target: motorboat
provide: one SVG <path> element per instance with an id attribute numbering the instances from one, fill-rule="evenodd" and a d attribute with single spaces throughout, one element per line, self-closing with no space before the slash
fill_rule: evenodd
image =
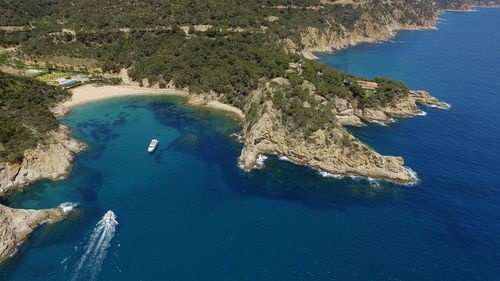
<path id="1" fill-rule="evenodd" d="M 102 221 L 106 224 L 111 224 L 116 222 L 116 216 L 113 211 L 109 210 L 104 215 Z"/>
<path id="2" fill-rule="evenodd" d="M 156 139 L 153 139 L 150 143 L 147 150 L 149 153 L 153 152 L 156 148 L 159 143 L 160 142 Z"/>

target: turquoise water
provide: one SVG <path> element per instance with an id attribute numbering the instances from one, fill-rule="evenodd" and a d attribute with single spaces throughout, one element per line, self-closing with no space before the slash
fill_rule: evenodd
<path id="1" fill-rule="evenodd" d="M 73 173 L 65 180 L 57 182 L 40 181 L 23 194 L 11 193 L 4 203 L 14 207 L 35 208 L 53 207 L 68 201 L 80 204 L 63 222 L 41 227 L 21 249 L 21 253 L 0 268 L 0 280 L 90 280 L 94 268 L 97 280 L 500 280 L 500 170 L 497 164 L 500 153 L 500 95 L 500 9 L 483 9 L 476 13 L 445 14 L 439 31 L 403 32 L 391 42 L 358 46 L 335 55 L 322 55 L 323 61 L 355 74 L 367 76 L 385 75 L 403 80 L 413 88 L 425 89 L 454 106 L 448 111 L 426 108 L 428 116 L 406 119 L 386 127 L 374 126 L 351 130 L 360 138 L 385 154 L 402 155 L 419 176 L 420 183 L 411 187 L 401 187 L 386 183 L 375 184 L 359 179 L 340 179 L 322 178 L 315 171 L 270 157 L 263 170 L 244 173 L 236 165 L 241 145 L 230 135 L 239 131 L 238 122 L 221 113 L 186 107 L 179 98 L 153 97 L 125 98 L 85 105 L 76 109 L 61 121 L 72 128 L 75 136 L 89 144 L 89 148 L 77 157 Z M 102 269 L 98 270 L 98 257 L 86 260 L 82 270 L 76 273 L 96 224 L 107 210 L 114 210 L 118 223 L 113 236 L 106 232 L 101 247 Z M 145 152 L 152 136 L 161 140 L 158 149 L 152 155 Z"/>

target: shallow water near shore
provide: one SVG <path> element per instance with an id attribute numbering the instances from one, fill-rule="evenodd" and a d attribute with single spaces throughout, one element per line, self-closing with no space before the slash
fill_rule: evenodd
<path id="1" fill-rule="evenodd" d="M 500 29 L 500 9 L 481 9 L 475 13 L 446 13 L 438 31 L 403 32 L 391 42 L 363 45 L 332 55 L 322 55 L 321 60 L 353 74 L 370 77 L 382 75 L 402 80 L 412 88 L 423 89 L 453 106 L 448 112 L 426 107 L 427 116 L 407 119 L 385 127 L 375 125 L 352 130 L 358 137 L 384 154 L 401 155 L 420 178 L 419 184 L 409 187 L 349 178 L 324 178 L 313 170 L 271 157 L 266 160 L 264 169 L 246 174 L 238 168 L 236 161 L 242 146 L 231 135 L 240 131 L 237 121 L 223 113 L 185 106 L 181 97 L 152 97 L 120 98 L 77 107 L 61 121 L 73 129 L 75 137 L 89 144 L 89 148 L 77 156 L 72 174 L 60 182 L 43 181 L 32 186 L 24 193 L 11 193 L 4 203 L 14 207 L 31 208 L 53 207 L 68 201 L 80 204 L 65 221 L 43 226 L 20 249 L 21 253 L 0 267 L 0 280 L 88 280 L 75 273 L 88 245 L 110 246 L 103 253 L 102 269 L 95 276 L 95 280 L 482 280 L 498 280 L 500 273 L 500 170 L 497 164 L 500 153 L 500 116 L 497 109 L 500 105 Z M 118 223 L 112 237 L 103 232 L 103 241 L 110 240 L 107 245 L 89 243 L 89 238 L 99 229 L 96 225 L 107 210 L 114 210 Z M 158 149 L 151 155 L 145 151 L 152 137 L 160 139 Z M 88 268 L 99 265 L 96 260 L 84 259 Z"/>

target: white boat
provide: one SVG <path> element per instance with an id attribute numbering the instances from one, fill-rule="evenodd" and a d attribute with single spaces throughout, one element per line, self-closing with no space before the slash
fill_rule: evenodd
<path id="1" fill-rule="evenodd" d="M 156 139 L 153 139 L 149 145 L 147 151 L 151 153 L 152 152 L 154 151 L 159 143 L 160 142 Z"/>
<path id="2" fill-rule="evenodd" d="M 116 222 L 116 217 L 113 211 L 109 210 L 110 211 L 107 211 L 103 217 L 102 221 L 107 224 L 111 224 L 115 222 Z"/>

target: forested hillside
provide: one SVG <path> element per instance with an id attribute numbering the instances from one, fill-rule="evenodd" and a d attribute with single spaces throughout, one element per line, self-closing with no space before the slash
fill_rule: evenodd
<path id="1" fill-rule="evenodd" d="M 50 108 L 62 101 L 70 97 L 69 93 L 62 91 L 57 88 L 31 78 L 19 77 L 0 72 L 0 162 L 17 160 L 22 158 L 24 150 L 30 148 L 34 148 L 39 142 L 43 142 L 49 132 L 57 128 L 59 123 L 50 111 Z"/>
<path id="2" fill-rule="evenodd" d="M 141 86 L 182 88 L 205 98 L 225 102 L 242 110 L 246 116 L 243 126 L 247 142 L 241 158 L 246 168 L 250 169 L 259 153 L 275 153 L 298 157 L 295 161 L 325 168 L 324 163 L 330 163 L 328 171 L 386 178 L 407 182 L 414 180 L 398 159 L 388 160 L 358 141 L 343 129 L 342 125 L 362 125 L 363 121 L 388 121 L 394 117 L 411 116 L 419 113 L 416 103 L 435 103 L 431 96 L 413 95 L 403 83 L 385 78 L 377 78 L 370 82 L 341 72 L 319 62 L 306 59 L 315 51 L 327 51 L 359 43 L 387 39 L 400 29 L 431 28 L 441 8 L 464 8 L 483 3 L 470 0 L 344 0 L 340 1 L 318 0 L 202 0 L 121 0 L 0 0 L 0 46 L 8 49 L 8 53 L 21 61 L 51 65 L 56 61 L 70 67 L 102 71 L 116 79 L 124 69 L 133 81 Z M 59 90 L 33 80 L 1 74 L 0 161 L 18 159 L 25 149 L 35 146 L 57 123 L 48 108 L 67 96 Z M 365 162 L 376 167 L 372 170 L 348 164 L 346 170 L 336 170 L 340 163 L 351 163 L 361 150 L 366 157 Z M 343 150 L 321 156 L 338 158 L 325 160 L 319 164 L 310 153 L 317 153 L 326 147 Z M 297 146 L 285 145 L 272 139 L 272 131 L 280 129 L 284 139 L 293 140 Z M 299 151 L 320 135 L 325 141 L 310 151 Z M 373 88 L 362 87 L 362 83 L 372 83 Z M 266 121 L 260 117 L 266 114 L 273 117 Z M 266 127 L 271 122 L 273 130 Z"/>

